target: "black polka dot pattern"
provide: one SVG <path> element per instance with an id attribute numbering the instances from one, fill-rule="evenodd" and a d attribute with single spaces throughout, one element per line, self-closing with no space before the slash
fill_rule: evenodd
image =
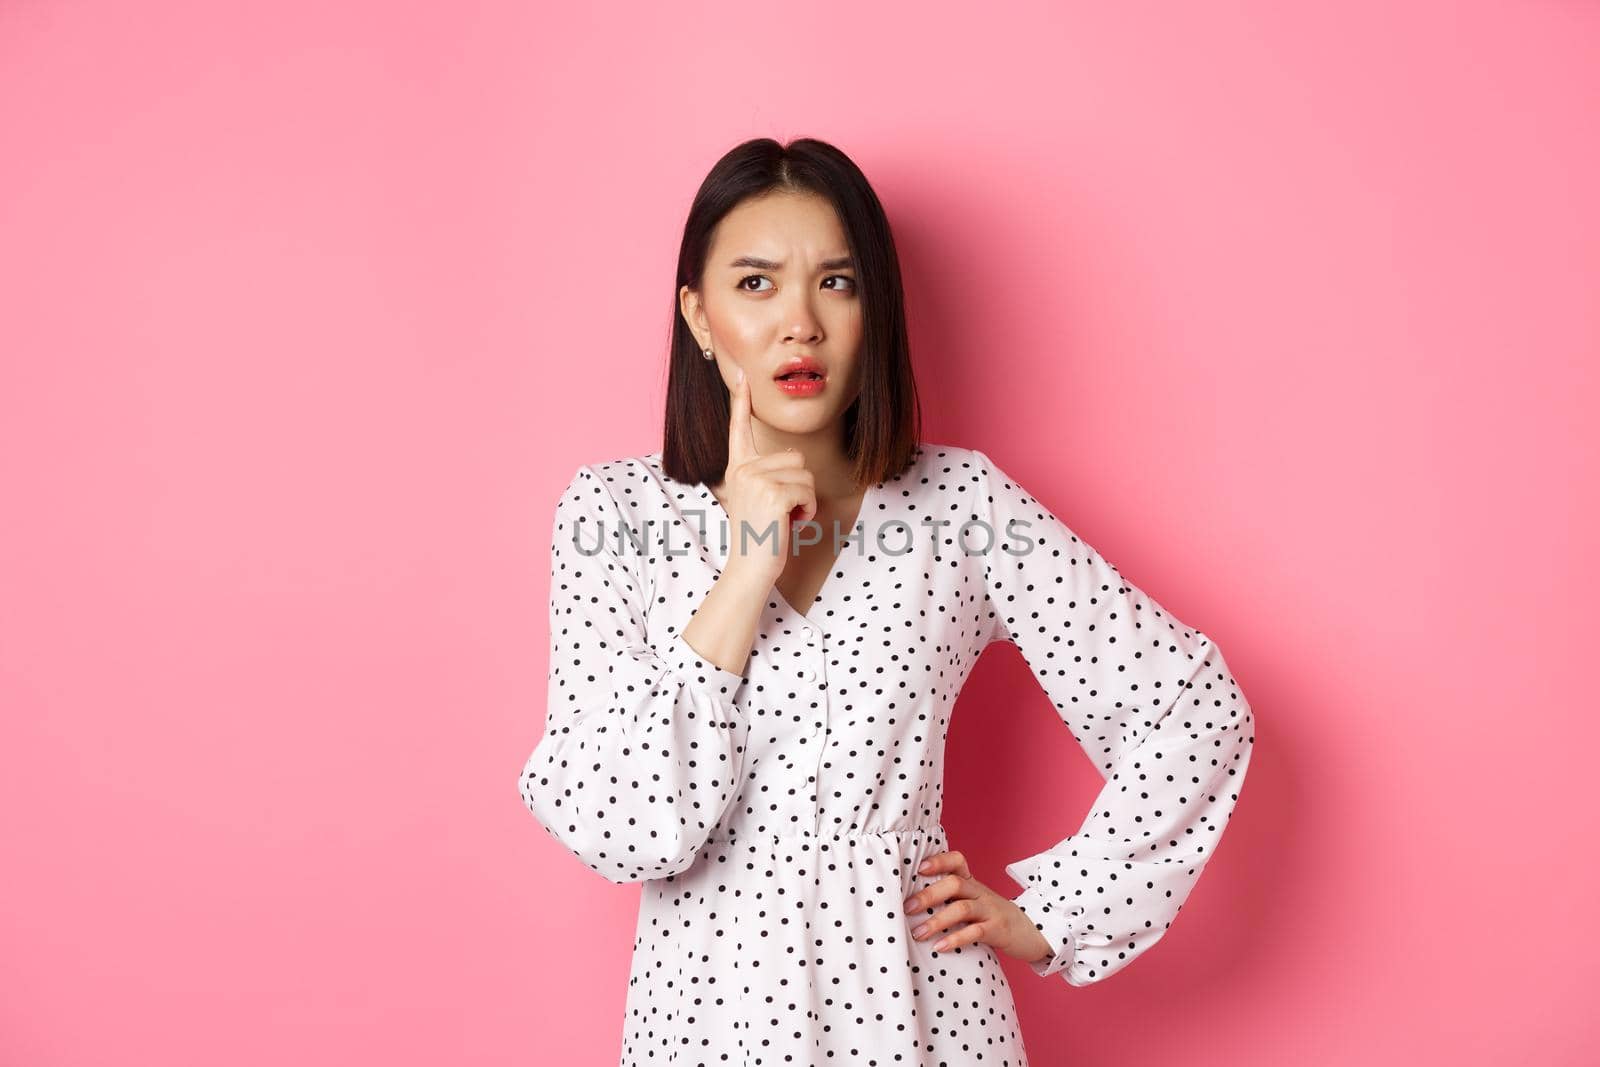
<path id="1" fill-rule="evenodd" d="M 1057 953 L 1031 965 L 1040 976 L 1063 972 L 1069 984 L 1081 986 L 1105 979 L 1149 949 L 1168 929 L 1212 853 L 1238 798 L 1253 744 L 1253 713 L 1217 648 L 1205 635 L 1188 627 L 1134 585 L 981 452 L 974 454 L 984 522 L 998 533 L 999 550 L 983 553 L 984 581 L 994 613 L 989 639 L 1014 643 L 1076 740 L 1107 781 L 1078 832 L 1042 852 L 1010 863 L 1005 872 L 1025 890 L 1012 900 L 1033 919 Z"/>
<path id="2" fill-rule="evenodd" d="M 941 820 L 944 747 L 954 702 L 979 655 L 992 640 L 1012 641 L 1107 784 L 1077 834 L 1005 868 L 1023 891 L 1014 899 L 1054 950 L 1032 968 L 1082 986 L 1114 974 L 1162 937 L 1212 852 L 1237 799 L 1252 745 L 1250 709 L 1213 644 L 1145 596 L 976 449 L 924 444 L 909 470 L 867 489 L 854 541 L 846 543 L 813 603 L 802 614 L 772 589 L 742 675 L 704 661 L 680 635 L 728 560 L 736 531 L 707 487 L 667 479 L 658 452 L 580 467 L 558 501 L 552 534 L 551 649 L 546 731 L 518 777 L 521 799 L 556 841 L 612 883 L 643 882 L 623 1033 L 623 1064 L 1027 1065 L 1011 992 L 995 951 L 981 943 L 940 951 L 911 935 L 903 900 L 936 878 L 916 873 L 921 859 L 950 848 Z"/>

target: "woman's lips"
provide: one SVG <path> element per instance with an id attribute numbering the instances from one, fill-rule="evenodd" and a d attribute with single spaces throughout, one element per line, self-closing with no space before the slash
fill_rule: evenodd
<path id="1" fill-rule="evenodd" d="M 798 372 L 785 377 L 776 378 L 775 383 L 785 394 L 794 397 L 808 397 L 820 394 L 825 387 L 826 377 L 809 374 L 805 372 Z"/>

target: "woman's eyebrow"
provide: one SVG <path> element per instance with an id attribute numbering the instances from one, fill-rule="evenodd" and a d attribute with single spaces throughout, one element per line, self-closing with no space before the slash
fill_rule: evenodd
<path id="1" fill-rule="evenodd" d="M 745 267 L 757 269 L 778 271 L 783 269 L 783 263 L 746 255 L 739 257 L 729 264 L 729 268 L 738 268 Z M 852 256 L 847 255 L 822 261 L 818 269 L 825 270 L 855 269 Z"/>

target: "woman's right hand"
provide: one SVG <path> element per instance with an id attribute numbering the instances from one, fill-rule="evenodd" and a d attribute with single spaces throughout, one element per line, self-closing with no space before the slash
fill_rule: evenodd
<path id="1" fill-rule="evenodd" d="M 722 504 L 730 519 L 728 569 L 736 569 L 771 585 L 781 575 L 791 550 L 791 524 L 813 519 L 818 509 L 813 473 L 806 469 L 803 454 L 792 450 L 761 456 L 752 440 L 750 383 L 740 367 L 730 398 L 728 463 L 722 483 Z M 775 529 L 775 538 L 767 531 Z"/>

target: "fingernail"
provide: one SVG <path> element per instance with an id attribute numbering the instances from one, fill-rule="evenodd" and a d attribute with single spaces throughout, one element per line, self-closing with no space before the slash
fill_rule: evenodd
<path id="1" fill-rule="evenodd" d="M 924 860 L 918 868 L 919 872 L 926 872 L 932 866 L 931 860 Z"/>
<path id="2" fill-rule="evenodd" d="M 915 927 L 912 932 L 914 936 L 920 936 L 925 933 L 928 928 L 926 922 Z"/>
<path id="3" fill-rule="evenodd" d="M 938 950 L 942 950 L 946 948 L 948 941 L 944 939 L 942 939 L 933 945 L 933 949 Z"/>

